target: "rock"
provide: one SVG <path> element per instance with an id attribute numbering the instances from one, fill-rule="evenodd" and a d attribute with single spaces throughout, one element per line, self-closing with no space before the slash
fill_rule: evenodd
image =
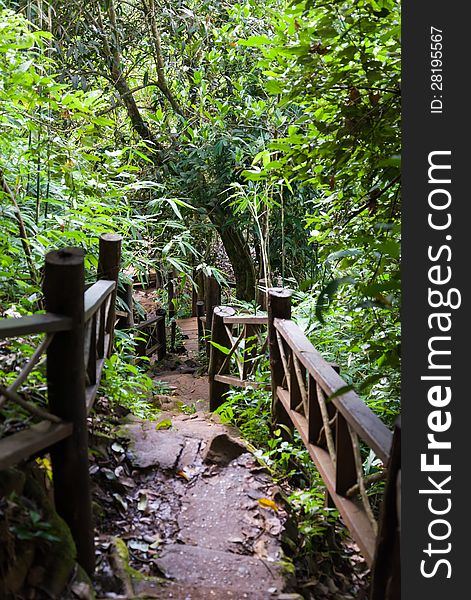
<path id="1" fill-rule="evenodd" d="M 151 599 L 155 598 L 161 600 L 268 600 L 268 598 L 277 598 L 277 596 L 267 595 L 265 592 L 261 593 L 250 591 L 227 589 L 217 586 L 197 586 L 181 584 L 173 582 L 167 582 L 163 583 L 159 582 L 152 583 L 148 582 L 139 582 L 134 585 L 135 592 L 139 598 Z"/>
<path id="2" fill-rule="evenodd" d="M 226 466 L 233 460 L 237 458 L 241 455 L 247 452 L 247 447 L 237 440 L 224 433 L 212 437 L 204 453 L 204 462 L 216 463 L 222 466 Z"/>
<path id="3" fill-rule="evenodd" d="M 233 591 L 249 593 L 248 598 L 253 598 L 257 594 L 264 594 L 264 599 L 276 598 L 276 594 L 282 592 L 285 585 L 283 570 L 275 563 L 269 563 L 268 567 L 264 562 L 253 557 L 225 552 L 210 550 L 205 548 L 178 544 L 170 544 L 164 548 L 162 554 L 156 561 L 159 568 L 166 577 L 182 584 L 193 585 L 213 586 Z"/>
<path id="4" fill-rule="evenodd" d="M 183 374 L 191 374 L 195 373 L 196 369 L 196 367 L 192 367 L 182 365 L 177 368 L 177 372 Z"/>
<path id="5" fill-rule="evenodd" d="M 80 565 L 77 565 L 77 568 L 74 579 L 71 585 L 71 592 L 80 600 L 95 600 L 96 596 L 94 591 L 92 582 L 87 574 Z"/>
<path id="6" fill-rule="evenodd" d="M 155 422 L 152 427 L 143 427 L 138 423 L 131 423 L 126 428 L 131 442 L 129 447 L 128 452 L 132 465 L 137 468 L 159 467 L 163 470 L 172 470 L 176 467 L 179 457 L 182 452 L 185 445 L 185 439 L 182 435 L 171 430 L 155 430 Z"/>

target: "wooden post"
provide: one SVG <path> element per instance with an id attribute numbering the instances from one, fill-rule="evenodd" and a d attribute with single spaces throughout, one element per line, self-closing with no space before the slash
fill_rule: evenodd
<path id="1" fill-rule="evenodd" d="M 90 576 L 93 572 L 95 563 L 88 457 L 88 436 L 85 391 L 84 336 L 84 251 L 78 248 L 70 248 L 47 253 L 45 267 L 44 292 L 46 311 L 70 317 L 73 323 L 72 330 L 56 333 L 47 351 L 47 376 L 49 409 L 64 421 L 73 423 L 73 432 L 71 436 L 56 444 L 51 449 L 51 460 L 53 473 L 55 506 L 58 513 L 66 522 L 70 528 L 77 548 L 77 560 Z"/>
<path id="2" fill-rule="evenodd" d="M 191 288 L 192 290 L 192 309 L 191 316 L 196 318 L 197 314 L 197 309 L 196 304 L 198 300 L 198 288 L 197 277 L 198 273 L 197 273 L 196 269 L 193 269 L 192 275 L 193 283 Z"/>
<path id="3" fill-rule="evenodd" d="M 163 279 L 161 271 L 156 266 L 155 273 L 155 287 L 156 289 L 160 289 L 163 288 Z"/>
<path id="4" fill-rule="evenodd" d="M 128 314 L 125 320 L 125 328 L 134 328 L 134 321 L 133 308 L 134 304 L 133 297 L 133 287 L 132 283 L 125 283 L 124 286 L 125 290 L 124 299 L 126 304 L 128 308 Z"/>
<path id="5" fill-rule="evenodd" d="M 208 277 L 206 275 L 203 271 L 200 271 L 199 279 L 198 281 L 199 285 L 198 292 L 198 300 L 202 300 L 204 303 L 205 308 L 206 306 L 206 297 L 207 281 Z"/>
<path id="6" fill-rule="evenodd" d="M 375 557 L 373 565 L 370 600 L 399 600 L 401 596 L 400 550 L 401 542 L 400 538 L 401 524 L 400 511 L 401 489 L 401 421 L 400 416 L 396 424 L 389 462 L 387 478 L 380 514 Z"/>
<path id="7" fill-rule="evenodd" d="M 108 356 L 112 355 L 116 308 L 116 302 L 121 256 L 121 247 L 122 237 L 118 234 L 108 233 L 100 235 L 99 244 L 98 279 L 102 279 L 115 281 L 116 285 L 115 289 L 111 295 L 106 330 L 110 335 L 110 342 L 108 350 Z"/>
<path id="8" fill-rule="evenodd" d="M 158 321 L 156 326 L 157 330 L 157 335 L 158 343 L 160 344 L 157 353 L 158 360 L 162 360 L 166 356 L 167 352 L 166 345 L 166 326 L 165 321 L 166 313 L 165 309 L 159 308 L 161 309 L 157 309 L 156 314 L 158 316 L 162 316 L 162 318 Z"/>
<path id="9" fill-rule="evenodd" d="M 206 335 L 209 337 L 206 345 L 207 355 L 210 356 L 210 346 L 209 341 L 212 329 L 212 319 L 214 307 L 219 305 L 221 301 L 221 289 L 219 284 L 215 277 L 211 276 L 206 279 L 205 299 L 206 317 Z"/>
<path id="10" fill-rule="evenodd" d="M 229 364 L 220 372 L 225 361 L 226 355 L 210 343 L 210 358 L 208 370 L 209 386 L 209 405 L 210 411 L 216 410 L 223 402 L 223 396 L 229 390 L 229 385 L 215 380 L 215 375 L 222 374 L 229 372 Z M 228 348 L 232 347 L 224 324 L 224 317 L 235 315 L 235 310 L 230 307 L 220 306 L 216 306 L 213 312 L 213 319 L 211 336 L 211 340 L 219 345 Z"/>
<path id="11" fill-rule="evenodd" d="M 277 387 L 282 385 L 284 374 L 283 365 L 278 345 L 274 323 L 274 318 L 291 319 L 291 299 L 292 291 L 284 288 L 270 288 L 268 291 L 268 329 L 270 360 L 272 395 L 272 422 L 274 428 L 278 423 L 285 425 L 293 433 L 293 425 L 289 416 L 277 396 Z M 286 431 L 283 428 L 282 435 L 285 439 L 289 438 Z"/>
<path id="12" fill-rule="evenodd" d="M 349 488 L 357 482 L 352 441 L 348 429 L 348 424 L 341 414 L 336 409 L 332 402 L 327 402 L 327 411 L 330 422 L 337 412 L 335 429 L 332 429 L 332 434 L 336 448 L 336 492 L 344 495 Z M 334 501 L 326 488 L 325 497 L 325 504 L 326 508 L 337 508 Z M 336 373 L 340 374 L 340 366 L 335 363 L 329 363 L 331 367 Z M 335 536 L 332 534 L 331 539 L 332 546 L 335 547 Z"/>
<path id="13" fill-rule="evenodd" d="M 267 279 L 261 279 L 258 281 L 257 292 L 257 303 L 263 311 L 267 310 Z"/>
<path id="14" fill-rule="evenodd" d="M 203 347 L 204 329 L 203 324 L 201 319 L 204 314 L 204 301 L 198 300 L 196 304 L 197 316 L 198 338 L 198 346 L 200 351 Z"/>
<path id="15" fill-rule="evenodd" d="M 204 303 L 205 285 L 205 276 L 203 271 L 199 270 L 196 275 L 197 293 L 197 301 L 203 301 Z"/>
<path id="16" fill-rule="evenodd" d="M 345 496 L 348 489 L 357 483 L 357 475 L 355 463 L 353 444 L 349 431 L 348 423 L 341 413 L 337 411 L 336 422 L 336 490 L 337 494 Z"/>

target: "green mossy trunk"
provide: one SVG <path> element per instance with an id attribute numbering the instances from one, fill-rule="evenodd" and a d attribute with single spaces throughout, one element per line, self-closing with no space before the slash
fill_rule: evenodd
<path id="1" fill-rule="evenodd" d="M 32 589 L 40 590 L 52 598 L 59 597 L 69 581 L 76 564 L 76 548 L 68 527 L 55 511 L 48 491 L 44 472 L 35 466 L 30 466 L 22 470 L 16 468 L 0 472 L 0 538 L 3 542 L 0 546 L 0 598 L 6 600 L 27 596 Z M 36 524 L 31 516 L 35 514 L 40 514 L 40 522 Z"/>

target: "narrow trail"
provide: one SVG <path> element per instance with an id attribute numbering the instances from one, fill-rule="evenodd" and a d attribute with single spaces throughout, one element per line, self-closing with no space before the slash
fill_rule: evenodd
<path id="1" fill-rule="evenodd" d="M 217 417 L 208 412 L 208 378 L 196 376 L 198 348 L 196 318 L 178 322 L 183 334 L 187 357 L 174 371 L 155 372 L 155 378 L 166 382 L 175 389 L 172 395 L 159 397 L 158 401 L 163 410 L 156 422 L 132 418 L 119 431 L 123 452 L 122 461 L 123 475 L 129 474 L 129 488 L 120 518 L 114 524 L 113 536 L 104 536 L 101 541 L 103 549 L 111 544 L 111 567 L 121 581 L 121 598 L 152 598 L 184 600 L 231 599 L 266 600 L 270 599 L 293 600 L 301 597 L 289 591 L 293 588 L 293 567 L 283 554 L 282 543 L 288 516 L 277 488 L 266 471 L 249 451 L 234 429 L 221 424 Z"/>

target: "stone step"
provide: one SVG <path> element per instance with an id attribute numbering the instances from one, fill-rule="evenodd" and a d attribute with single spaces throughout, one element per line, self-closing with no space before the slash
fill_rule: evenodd
<path id="1" fill-rule="evenodd" d="M 269 594 L 265 592 L 258 592 L 239 590 L 227 589 L 216 586 L 197 586 L 171 582 L 156 584 L 141 582 L 136 588 L 134 598 L 125 600 L 148 600 L 156 598 L 162 600 L 303 600 L 302 596 L 296 593 Z"/>
<path id="2" fill-rule="evenodd" d="M 204 587 L 206 591 L 215 590 L 226 595 L 218 596 L 213 594 L 206 597 L 223 598 L 266 600 L 279 597 L 286 585 L 286 575 L 280 563 L 266 561 L 250 556 L 213 550 L 196 546 L 180 544 L 169 544 L 163 550 L 156 562 L 160 570 L 167 579 L 190 589 L 196 594 Z M 143 581 L 133 581 L 133 588 L 138 595 L 149 593 L 152 589 L 157 592 L 160 584 Z M 189 599 L 202 597 L 189 595 Z"/>
<path id="3" fill-rule="evenodd" d="M 270 600 L 280 596 L 250 591 L 237 590 L 227 589 L 216 586 L 197 586 L 172 582 L 158 585 L 144 582 L 135 586 L 135 593 L 138 594 L 135 598 L 143 599 L 176 600 Z"/>

